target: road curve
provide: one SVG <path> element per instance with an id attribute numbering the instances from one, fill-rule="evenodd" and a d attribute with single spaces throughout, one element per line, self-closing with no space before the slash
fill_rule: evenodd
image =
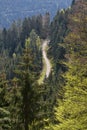
<path id="1" fill-rule="evenodd" d="M 50 61 L 47 56 L 46 49 L 48 45 L 49 41 L 50 40 L 44 40 L 42 46 L 42 53 L 43 57 L 46 67 L 46 78 L 48 78 L 50 74 L 51 70 L 51 65 Z"/>

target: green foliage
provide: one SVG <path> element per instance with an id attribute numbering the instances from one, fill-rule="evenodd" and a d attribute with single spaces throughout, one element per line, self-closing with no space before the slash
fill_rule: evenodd
<path id="1" fill-rule="evenodd" d="M 47 13 L 43 16 L 42 21 L 42 33 L 41 34 L 43 35 L 41 35 L 43 39 L 45 39 L 49 37 L 50 31 L 50 15 L 51 14 Z"/>
<path id="2" fill-rule="evenodd" d="M 31 18 L 26 18 L 21 24 L 19 28 L 16 22 L 8 29 L 3 29 L 0 33 L 0 51 L 1 49 L 0 58 L 0 129 L 2 130 L 6 129 L 7 130 L 44 130 L 86 130 L 87 128 L 87 84 L 87 36 L 86 38 L 87 30 L 87 4 L 86 0 L 78 1 L 74 3 L 71 9 L 63 10 L 58 12 L 53 21 L 49 30 L 49 23 L 50 21 L 48 12 L 43 18 L 40 14 L 38 17 L 34 16 Z M 49 46 L 50 48 L 48 53 L 52 60 L 53 65 L 52 72 L 49 78 L 44 80 L 45 83 L 38 85 L 38 79 L 43 79 L 44 72 L 41 77 L 40 73 L 42 69 L 42 58 L 41 37 L 45 38 L 49 37 L 49 32 L 50 34 L 51 41 Z M 45 66 L 44 71 L 45 73 Z"/>
<path id="3" fill-rule="evenodd" d="M 10 119 L 10 112 L 4 108 L 0 108 L 0 128 L 1 130 L 8 129 L 11 127 L 10 124 L 11 120 Z"/>
<path id="4" fill-rule="evenodd" d="M 59 11 L 58 11 L 56 16 L 55 16 L 53 21 L 52 21 L 50 26 L 51 30 L 50 28 L 51 32 L 50 30 L 51 34 L 50 38 L 51 40 L 49 46 L 50 46 L 49 50 L 49 54 L 52 58 L 54 73 L 53 71 L 54 78 L 54 82 L 57 82 L 59 80 L 60 74 L 62 71 L 65 71 L 65 67 L 64 66 L 60 64 L 60 60 L 63 60 L 64 58 L 65 50 L 66 49 L 62 47 L 62 43 L 64 42 L 64 38 L 67 34 L 69 32 L 68 25 L 68 15 L 70 12 L 70 11 L 68 8 L 67 10 Z M 61 43 L 61 47 L 60 45 Z"/>
<path id="5" fill-rule="evenodd" d="M 67 60 L 64 64 L 66 65 L 68 69 L 66 73 L 62 75 L 65 80 L 65 84 L 63 88 L 62 89 L 62 95 L 63 95 L 62 99 L 58 99 L 58 104 L 59 105 L 55 106 L 55 120 L 56 122 L 48 127 L 50 130 L 51 126 L 53 130 L 75 130 L 86 130 L 87 128 L 87 104 L 86 106 L 87 102 L 87 65 L 87 49 L 86 40 L 87 42 L 86 33 L 86 23 L 84 28 L 84 22 L 86 22 L 87 13 L 82 13 L 87 11 L 87 8 L 84 8 L 84 10 L 80 10 L 80 6 L 85 7 L 86 4 L 87 6 L 87 2 L 83 1 L 85 2 L 78 2 L 72 7 L 74 8 L 73 12 L 69 17 L 73 16 L 72 18 L 74 21 L 75 22 L 70 21 L 70 26 L 71 31 L 67 36 L 65 39 L 65 41 L 64 46 L 66 50 L 66 55 L 64 56 L 68 59 Z M 78 19 L 77 21 L 73 19 L 74 16 Z M 81 16 L 83 19 L 84 20 L 79 19 Z M 80 20 L 80 24 L 79 22 Z"/>
<path id="6" fill-rule="evenodd" d="M 38 82 L 39 77 L 40 79 L 40 75 L 42 68 L 42 43 L 41 45 L 42 40 L 41 39 L 43 36 L 46 37 L 49 35 L 49 31 L 50 17 L 49 13 L 46 13 L 46 15 L 42 17 L 41 15 L 30 17 L 32 18 L 26 18 L 22 21 L 14 22 L 8 29 L 4 28 L 5 29 L 0 30 L 0 109 L 0 129 L 16 130 L 28 130 L 28 126 L 30 130 L 31 129 L 35 129 L 40 130 L 38 129 L 43 129 L 45 125 L 47 122 L 46 120 L 50 114 L 49 113 L 49 109 L 50 107 L 48 97 L 47 95 L 49 90 L 46 85 L 39 85 Z M 9 114 L 6 113 L 8 112 Z"/>
<path id="7" fill-rule="evenodd" d="M 66 86 L 64 86 L 64 91 L 65 91 L 64 95 L 63 100 L 59 100 L 58 103 L 58 107 L 55 108 L 56 114 L 55 112 L 56 119 L 59 123 L 56 125 L 54 125 L 54 130 L 58 129 L 62 129 L 66 130 L 64 129 L 78 130 L 76 129 L 86 130 L 87 126 L 86 124 L 87 120 L 87 105 L 86 107 L 87 99 L 87 90 L 86 86 L 87 82 L 87 77 L 83 76 L 86 71 L 87 67 L 87 65 L 86 67 L 85 65 L 86 69 L 84 69 L 84 65 L 79 64 L 74 61 L 74 65 L 67 65 L 71 67 L 70 68 L 69 70 L 64 77 L 67 81 Z M 74 66 L 75 64 L 75 68 Z"/>
<path id="8" fill-rule="evenodd" d="M 35 75 L 33 71 L 34 71 L 35 67 L 34 65 L 34 67 L 32 66 L 33 64 L 32 65 L 33 60 L 31 56 L 30 47 L 29 49 L 30 41 L 31 40 L 27 39 L 25 45 L 25 47 L 23 55 L 18 68 L 20 68 L 15 72 L 19 75 L 18 78 L 20 84 L 21 90 L 20 88 L 21 98 L 22 96 L 21 105 L 22 105 L 20 109 L 21 109 L 22 116 L 25 130 L 28 130 L 28 124 L 31 124 L 35 118 L 35 113 L 36 113 L 38 109 L 37 100 L 37 94 L 36 90 L 39 88 L 35 89 L 37 85 L 35 83 Z"/>
<path id="9" fill-rule="evenodd" d="M 21 53 L 21 48 L 24 48 L 25 44 L 25 39 L 27 39 L 30 35 L 31 31 L 34 29 L 36 33 L 41 37 L 39 38 L 43 38 L 44 35 L 47 35 L 45 36 L 46 38 L 49 34 L 49 30 L 50 18 L 49 13 L 47 13 L 43 16 L 41 15 L 30 17 L 32 18 L 26 18 L 22 21 L 13 22 L 11 26 L 8 29 L 4 28 L 1 30 L 0 31 L 0 50 L 8 50 L 8 53 L 11 58 L 13 54 L 13 53 L 18 52 L 20 55 Z M 44 22 L 44 27 L 43 24 L 43 20 Z"/>
<path id="10" fill-rule="evenodd" d="M 6 89 L 8 88 L 6 78 L 5 72 L 4 74 L 3 69 L 1 74 L 0 72 L 0 129 L 2 130 L 7 129 L 8 130 L 10 127 L 10 121 L 11 123 L 10 117 L 10 113 L 7 107 L 8 101 L 7 103 L 6 94 L 7 90 Z"/>

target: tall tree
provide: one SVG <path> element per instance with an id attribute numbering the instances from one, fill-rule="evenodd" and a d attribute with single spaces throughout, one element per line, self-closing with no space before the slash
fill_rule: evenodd
<path id="1" fill-rule="evenodd" d="M 23 54 L 21 58 L 21 60 L 18 66 L 19 69 L 17 70 L 15 70 L 17 75 L 18 75 L 17 81 L 19 85 L 16 86 L 21 89 L 19 89 L 19 90 L 21 94 L 21 108 L 18 108 L 21 110 L 22 120 L 23 125 L 24 123 L 24 128 L 25 130 L 29 130 L 29 129 L 34 121 L 37 120 L 38 120 L 38 112 L 40 108 L 39 102 L 40 94 L 39 89 L 40 89 L 37 83 L 37 71 L 35 74 L 35 67 L 37 66 L 33 65 L 33 57 L 32 53 L 30 49 L 30 39 L 28 38 L 25 43 L 25 48 Z"/>
<path id="2" fill-rule="evenodd" d="M 50 30 L 49 25 L 50 27 L 50 14 L 47 12 L 42 18 L 42 38 L 48 38 L 49 36 Z"/>

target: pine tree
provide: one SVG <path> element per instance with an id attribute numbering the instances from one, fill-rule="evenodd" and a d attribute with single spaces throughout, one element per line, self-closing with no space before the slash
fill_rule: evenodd
<path id="1" fill-rule="evenodd" d="M 37 66 L 33 64 L 33 60 L 34 56 L 30 47 L 30 38 L 28 38 L 27 40 L 26 38 L 25 46 L 25 50 L 24 48 L 23 54 L 17 67 L 15 70 L 16 76 L 17 77 L 13 79 L 12 83 L 14 87 L 13 88 L 13 92 L 12 92 L 15 98 L 14 97 L 14 102 L 13 106 L 15 103 L 16 108 L 15 109 L 17 113 L 15 114 L 18 114 L 17 110 L 18 112 L 19 110 L 19 117 L 18 115 L 15 117 L 18 117 L 18 122 L 15 123 L 19 124 L 19 127 L 16 127 L 16 129 L 19 128 L 17 129 L 22 129 L 24 128 L 25 130 L 29 130 L 29 128 L 31 129 L 35 129 L 38 128 L 36 129 L 40 130 L 39 129 L 35 122 L 38 122 L 40 120 L 40 116 L 38 116 L 39 110 L 40 112 L 41 106 L 40 99 L 42 91 L 42 87 L 39 86 L 37 82 L 38 77 L 36 76 L 38 76 L 37 71 L 34 70 L 38 67 Z M 40 123 L 37 124 L 40 125 Z M 36 126 L 36 128 L 35 128 L 35 124 Z M 17 101 L 18 98 L 18 103 Z M 14 113 L 13 114 L 14 116 Z"/>

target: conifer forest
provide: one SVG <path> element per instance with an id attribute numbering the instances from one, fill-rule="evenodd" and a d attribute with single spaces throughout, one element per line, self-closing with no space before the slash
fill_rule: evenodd
<path id="1" fill-rule="evenodd" d="M 32 7 L 29 9 L 34 9 L 33 13 L 26 15 L 22 11 L 21 13 L 18 11 L 22 9 L 18 8 L 21 7 L 28 13 L 28 9 L 27 11 L 26 8 L 28 4 L 28 0 L 26 0 L 25 4 L 21 2 L 21 6 L 20 6 L 20 2 L 16 3 L 16 0 L 11 3 L 11 0 L 9 1 L 3 0 L 0 5 L 0 68 L 0 130 L 87 130 L 87 0 L 67 0 L 63 1 L 55 0 L 54 1 L 50 0 L 45 1 L 41 0 L 29 0 L 31 5 L 28 7 Z M 15 13 L 14 8 L 11 8 L 13 5 L 17 5 L 15 9 L 18 13 L 18 17 L 15 17 Z M 6 8 L 8 9 L 8 11 L 3 20 L 3 15 Z M 9 24 L 7 23 L 8 19 L 11 20 Z M 11 15 L 11 9 L 14 12 Z M 14 16 L 14 20 L 10 19 Z"/>

